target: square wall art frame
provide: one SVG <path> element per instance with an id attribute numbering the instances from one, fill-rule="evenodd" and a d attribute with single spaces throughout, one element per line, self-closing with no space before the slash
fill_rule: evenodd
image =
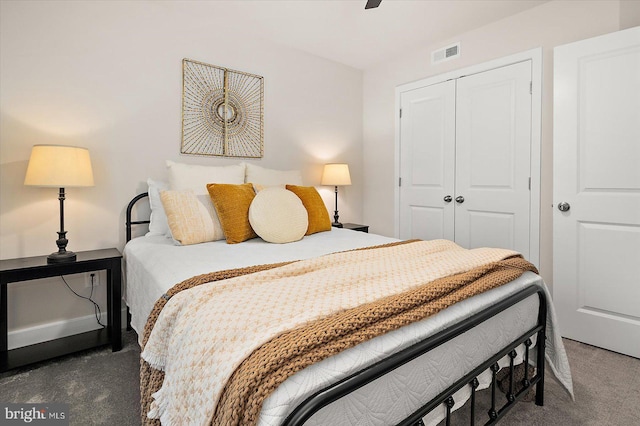
<path id="1" fill-rule="evenodd" d="M 263 142 L 264 136 L 264 80 L 261 76 L 233 70 L 183 58 L 182 134 L 181 153 L 186 154 L 212 156 L 254 158 L 262 158 L 264 154 Z"/>

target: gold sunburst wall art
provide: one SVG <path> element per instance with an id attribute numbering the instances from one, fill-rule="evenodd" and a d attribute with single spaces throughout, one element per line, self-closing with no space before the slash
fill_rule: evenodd
<path id="1" fill-rule="evenodd" d="M 232 157 L 259 158 L 263 157 L 264 116 L 263 112 L 264 94 L 264 81 L 262 76 L 232 70 L 183 58 L 182 144 L 181 153 L 187 154 Z"/>

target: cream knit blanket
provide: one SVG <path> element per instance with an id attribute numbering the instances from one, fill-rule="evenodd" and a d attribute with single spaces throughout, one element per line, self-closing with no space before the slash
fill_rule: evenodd
<path id="1" fill-rule="evenodd" d="M 162 388 L 154 394 L 154 401 L 147 417 L 160 419 L 163 425 L 206 425 L 210 423 L 223 387 L 238 365 L 257 348 L 274 337 L 296 327 L 329 315 L 405 291 L 441 278 L 461 273 L 518 254 L 513 251 L 487 248 L 466 250 L 447 240 L 423 241 L 371 250 L 345 252 L 297 262 L 281 267 L 195 287 L 174 295 L 161 312 L 142 354 L 142 358 L 155 368 L 165 372 Z"/>

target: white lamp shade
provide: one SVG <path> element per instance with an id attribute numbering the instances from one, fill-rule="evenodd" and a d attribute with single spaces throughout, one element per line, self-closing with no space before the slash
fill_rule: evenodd
<path id="1" fill-rule="evenodd" d="M 79 187 L 94 186 L 93 176 L 89 152 L 87 148 L 53 145 L 33 145 L 24 183 L 29 186 L 54 187 L 62 188 L 69 187 Z"/>
<path id="2" fill-rule="evenodd" d="M 346 164 L 326 164 L 324 167 L 321 185 L 343 186 L 347 185 L 351 185 L 351 182 L 348 165 Z"/>

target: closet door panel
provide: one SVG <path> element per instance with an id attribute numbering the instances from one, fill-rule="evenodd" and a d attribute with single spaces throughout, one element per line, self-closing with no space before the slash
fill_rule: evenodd
<path id="1" fill-rule="evenodd" d="M 402 94 L 401 99 L 402 116 L 400 122 L 401 141 L 400 146 L 400 238 L 438 239 L 443 238 L 453 240 L 454 236 L 453 230 L 454 222 L 453 202 L 444 201 L 446 195 L 453 196 L 454 183 L 455 151 L 455 81 L 448 81 L 414 90 Z"/>
<path id="2" fill-rule="evenodd" d="M 487 246 L 513 249 L 529 257 L 529 229 L 530 195 L 529 188 L 531 132 L 531 60 L 464 77 L 457 80 L 456 115 L 456 195 L 461 202 L 456 202 L 455 223 L 455 241 L 464 247 L 471 248 Z"/>

